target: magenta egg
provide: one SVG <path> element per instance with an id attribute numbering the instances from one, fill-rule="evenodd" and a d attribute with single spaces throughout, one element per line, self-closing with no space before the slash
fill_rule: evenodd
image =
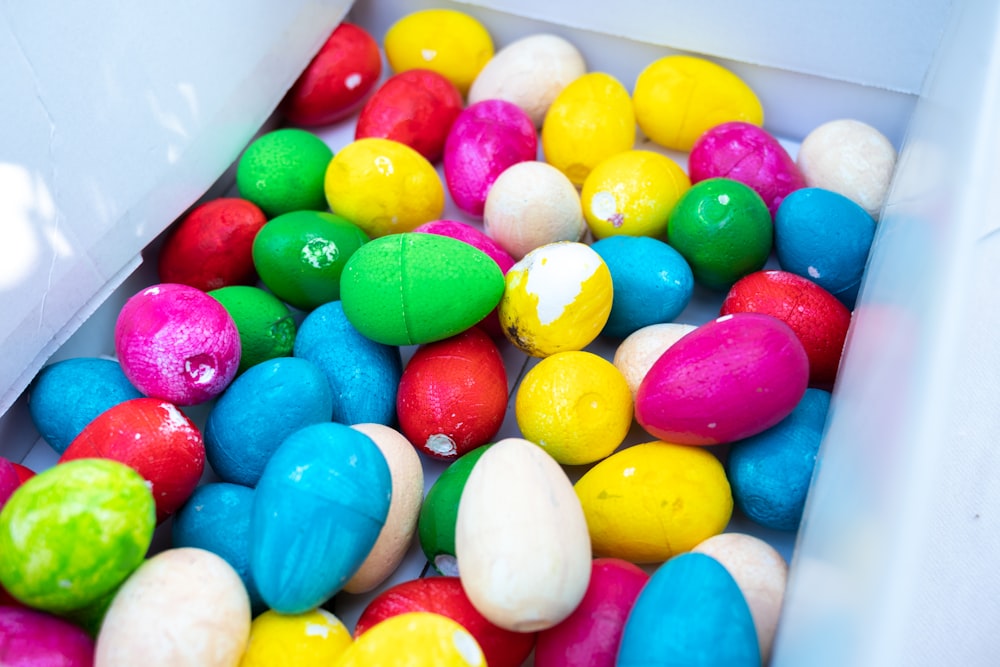
<path id="1" fill-rule="evenodd" d="M 93 664 L 95 647 L 92 639 L 84 630 L 69 622 L 44 612 L 20 607 L 0 607 L 0 663 L 6 667 L 36 667 L 49 665 L 63 667 L 89 667 Z"/>
<path id="2" fill-rule="evenodd" d="M 500 99 L 488 99 L 469 105 L 458 116 L 452 125 L 445 142 L 443 163 L 446 185 L 456 206 L 464 212 L 475 217 L 482 216 L 488 191 L 498 176 L 507 168 L 516 163 L 537 159 L 538 138 L 534 125 L 527 113 L 515 104 Z"/>
<path id="3" fill-rule="evenodd" d="M 791 412 L 805 393 L 809 377 L 809 363 L 807 353 L 793 330 L 781 320 L 767 314 L 743 312 L 722 316 L 702 325 L 679 340 L 657 359 L 641 381 L 636 395 L 635 416 L 638 423 L 654 437 L 671 443 L 693 445 L 714 445 L 747 438 L 775 425 Z"/>
<path id="4" fill-rule="evenodd" d="M 185 406 L 200 404 L 220 394 L 233 379 L 237 371 L 241 355 L 240 339 L 235 323 L 222 304 L 201 290 L 181 284 L 161 283 L 142 290 L 130 298 L 119 313 L 115 328 L 115 350 L 125 375 L 134 386 L 145 395 Z"/>
<path id="5" fill-rule="evenodd" d="M 805 187 L 805 181 L 794 160 L 776 138 L 765 130 L 753 124 L 739 121 L 733 121 L 720 124 L 708 130 L 697 139 L 689 154 L 688 165 L 692 184 L 711 178 L 721 177 L 739 181 L 757 192 L 763 199 L 773 217 L 782 200 L 793 191 Z"/>

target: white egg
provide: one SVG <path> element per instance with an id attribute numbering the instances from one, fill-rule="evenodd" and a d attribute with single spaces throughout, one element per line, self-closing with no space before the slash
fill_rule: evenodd
<path id="1" fill-rule="evenodd" d="M 655 361 L 672 345 L 683 336 L 696 328 L 694 325 L 675 323 L 661 323 L 644 327 L 633 332 L 620 343 L 614 354 L 613 363 L 626 379 L 634 400 L 642 380 Z"/>

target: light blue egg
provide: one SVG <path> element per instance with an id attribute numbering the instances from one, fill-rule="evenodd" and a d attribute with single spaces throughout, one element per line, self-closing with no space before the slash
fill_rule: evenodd
<path id="1" fill-rule="evenodd" d="M 687 552 L 672 558 L 660 566 L 641 590 L 627 618 L 623 631 L 616 666 L 624 667 L 760 667 L 761 661 L 756 630 L 748 604 L 737 584 L 725 567 L 712 557 L 696 552 Z"/>
<path id="2" fill-rule="evenodd" d="M 807 494 L 810 485 L 831 399 L 830 392 L 816 388 L 809 388 L 789 416 L 771 428 L 757 435 L 731 444 L 726 464 L 727 471 L 736 507 L 750 519 L 761 526 L 778 530 L 796 530 L 800 523 Z"/>
<path id="3" fill-rule="evenodd" d="M 144 395 L 130 383 L 118 362 L 111 359 L 92 357 L 77 357 L 55 362 L 42 369 L 37 375 L 29 388 L 28 405 L 30 416 L 41 437 L 58 453 L 62 454 L 85 427 L 99 415 L 108 409 L 125 401 L 139 398 Z"/>
<path id="4" fill-rule="evenodd" d="M 212 469 L 222 480 L 251 487 L 256 485 L 267 462 L 285 437 L 309 424 L 331 421 L 333 410 L 333 395 L 325 374 L 313 363 L 305 359 L 290 357 L 278 357 L 252 366 L 234 380 L 213 405 L 206 420 L 204 436 L 206 457 Z"/>
<path id="5" fill-rule="evenodd" d="M 649 325 L 671 322 L 681 313 L 691 300 L 694 287 L 693 272 L 684 257 L 668 244 L 654 238 L 616 235 L 594 242 L 591 247 L 598 253 L 607 265 L 611 274 L 614 294 L 611 313 L 601 334 L 616 338 L 624 338 L 639 329 Z"/>
<path id="6" fill-rule="evenodd" d="M 363 336 L 347 319 L 340 301 L 334 301 L 322 305 L 310 312 L 300 324 L 294 344 L 293 355 L 314 362 L 326 375 L 334 394 L 333 420 L 345 424 L 374 423 L 390 426 L 396 424 L 396 395 L 402 372 L 400 348 L 376 342 Z"/>
<path id="7" fill-rule="evenodd" d="M 781 203 L 775 214 L 775 248 L 778 261 L 782 269 L 813 280 L 835 296 L 850 309 L 854 307 L 866 263 L 874 238 L 876 224 L 873 218 L 860 206 L 845 196 L 820 188 L 803 188 L 790 193 Z"/>
<path id="8" fill-rule="evenodd" d="M 249 557 L 249 532 L 254 490 L 248 487 L 224 482 L 212 482 L 198 487 L 183 506 L 173 516 L 171 530 L 172 547 L 197 547 L 214 553 L 229 563 L 241 578 L 246 588 L 254 615 L 267 609 L 251 576 Z"/>
<path id="9" fill-rule="evenodd" d="M 362 564 L 375 542 L 387 516 L 391 497 L 391 481 L 389 467 L 378 446 L 366 435 L 343 424 L 325 423 L 304 427 L 286 438 L 267 464 L 256 490 L 251 519 L 250 560 L 253 576 L 262 597 L 269 607 L 280 613 L 302 613 L 320 605 L 337 593 Z"/>

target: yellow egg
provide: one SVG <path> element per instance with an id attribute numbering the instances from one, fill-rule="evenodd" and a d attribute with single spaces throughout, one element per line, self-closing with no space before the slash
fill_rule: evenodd
<path id="1" fill-rule="evenodd" d="M 438 73 L 451 81 L 464 96 L 481 70 L 494 55 L 494 46 L 491 36 L 483 24 L 469 14 L 457 10 L 441 9 L 426 9 L 405 15 L 389 27 L 384 39 L 384 49 L 390 66 L 396 73 L 413 69 L 427 69 Z"/>
<path id="2" fill-rule="evenodd" d="M 638 76 L 632 94 L 636 120 L 643 133 L 654 142 L 670 149 L 687 152 L 704 132 L 714 126 L 728 121 L 741 121 L 761 126 L 763 122 L 763 108 L 755 92 L 733 72 L 707 59 L 683 55 L 671 55 L 659 59 L 649 64 Z"/>
<path id="3" fill-rule="evenodd" d="M 583 349 L 599 335 L 610 314 L 613 297 L 613 289 L 610 271 L 600 255 L 589 246 L 581 242 L 563 241 L 543 245 L 533 250 L 512 266 L 505 276 L 505 290 L 498 309 L 501 325 L 508 339 L 517 347 L 529 355 L 543 357 L 562 351 Z"/>
<path id="4" fill-rule="evenodd" d="M 394 233 L 411 231 L 420 224 L 440 218 L 444 210 L 445 196 L 442 181 L 434 166 L 415 150 L 399 142 L 381 138 L 363 138 L 349 144 L 339 151 L 329 163 L 325 176 L 325 194 L 331 210 L 358 226 L 372 238 Z"/>
<path id="5" fill-rule="evenodd" d="M 486 667 L 486 660 L 479 645 L 471 634 L 458 623 L 450 618 L 430 612 L 408 612 L 387 618 L 368 629 L 343 653 L 338 661 L 331 663 L 333 667 L 414 667 L 418 666 L 453 667 Z"/>
<path id="6" fill-rule="evenodd" d="M 581 200 L 587 225 L 596 239 L 617 235 L 665 237 L 669 216 L 677 201 L 691 186 L 690 180 L 680 165 L 668 156 L 649 150 L 629 150 L 614 155 L 600 162 L 590 173 L 584 182 L 581 194 Z"/>
<path id="7" fill-rule="evenodd" d="M 517 390 L 515 405 L 516 420 L 524 438 L 542 447 L 559 463 L 567 465 L 587 464 L 608 457 L 624 440 L 632 424 L 633 410 L 632 396 L 626 380 L 613 364 L 600 356 L 586 351 L 567 351 L 557 353 L 543 359 L 526 373 Z"/>
<path id="8" fill-rule="evenodd" d="M 586 517 L 595 556 L 620 558 L 636 563 L 660 563 L 677 554 L 688 551 L 706 539 L 724 531 L 731 517 L 733 506 L 731 489 L 722 465 L 713 453 L 703 448 L 653 441 L 632 446 L 615 453 L 598 463 L 581 477 L 575 487 Z"/>
<path id="9" fill-rule="evenodd" d="M 249 642 L 239 667 L 325 667 L 341 656 L 352 643 L 351 634 L 344 624 L 334 615 L 321 608 L 304 614 L 286 615 L 270 610 L 258 615 L 252 623 Z"/>
<path id="10" fill-rule="evenodd" d="M 632 101 L 626 88 L 614 76 L 601 72 L 590 72 L 579 77 L 563 88 L 548 109 L 542 125 L 541 136 L 545 160 L 563 172 L 577 187 L 581 186 L 592 169 L 603 160 L 617 153 L 633 148 L 635 142 L 636 124 Z"/>

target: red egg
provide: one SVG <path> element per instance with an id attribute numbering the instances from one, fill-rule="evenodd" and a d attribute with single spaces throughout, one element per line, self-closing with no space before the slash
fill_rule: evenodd
<path id="1" fill-rule="evenodd" d="M 474 327 L 452 337 L 419 346 L 404 369 L 397 390 L 397 412 L 401 431 L 419 450 L 436 459 L 452 460 L 473 449 L 488 442 L 497 433 L 504 419 L 508 398 L 507 376 L 502 356 L 493 340 L 479 328 Z"/>
<path id="2" fill-rule="evenodd" d="M 377 42 L 365 29 L 348 22 L 342 22 L 332 33 L 288 92 L 282 104 L 282 113 L 289 123 L 305 127 L 311 127 L 332 124 L 347 117 L 359 107 L 378 83 L 382 69 L 381 53 Z"/>
<path id="3" fill-rule="evenodd" d="M 158 271 L 162 282 L 182 284 L 208 291 L 231 285 L 251 285 L 256 282 L 257 276 L 252 257 L 252 244 L 257 233 L 267 221 L 265 214 L 252 202 L 237 198 L 218 198 L 197 206 L 166 237 L 159 256 Z"/>
<path id="4" fill-rule="evenodd" d="M 355 631 L 355 639 L 381 621 L 400 614 L 415 611 L 433 612 L 450 618 L 465 628 L 478 642 L 490 667 L 520 667 L 530 654 L 535 642 L 535 633 L 520 633 L 504 629 L 492 623 L 476 610 L 464 591 L 459 577 L 444 576 L 416 579 L 397 584 L 382 592 L 369 603 L 357 621 Z"/>
<path id="5" fill-rule="evenodd" d="M 355 138 L 377 137 L 394 140 L 409 146 L 434 163 L 441 158 L 449 131 L 463 107 L 463 99 L 457 88 L 445 76 L 429 70 L 415 69 L 397 73 L 385 81 L 365 104 L 360 113 L 355 130 Z"/>
<path id="6" fill-rule="evenodd" d="M 8 499 L 23 481 L 14 463 L 5 458 L 0 457 L 0 508 L 2 508 Z"/>
<path id="7" fill-rule="evenodd" d="M 627 616 L 649 576 L 642 568 L 630 562 L 614 558 L 596 558 L 592 564 L 592 572 L 584 598 L 573 612 L 561 623 L 537 634 L 534 657 L 534 667 L 614 667 L 621 638 Z"/>
<path id="8" fill-rule="evenodd" d="M 174 512 L 190 497 L 199 482 L 204 470 L 205 452 L 203 437 L 197 426 L 173 404 L 159 399 L 139 398 L 129 400 L 111 407 L 90 422 L 70 444 L 60 458 L 59 462 L 85 458 L 103 458 L 115 460 L 131 467 L 150 483 L 156 504 L 157 520 L 161 521 Z"/>
<path id="9" fill-rule="evenodd" d="M 21 482 L 22 483 L 26 481 L 37 474 L 33 470 L 21 464 L 13 463 L 15 469 Z"/>
<path id="10" fill-rule="evenodd" d="M 810 386 L 829 389 L 834 383 L 852 315 L 845 305 L 824 288 L 804 277 L 782 270 L 766 270 L 747 275 L 733 285 L 724 300 L 721 309 L 721 315 L 739 312 L 752 312 L 768 314 L 783 321 L 791 327 L 805 348 L 810 364 Z"/>

